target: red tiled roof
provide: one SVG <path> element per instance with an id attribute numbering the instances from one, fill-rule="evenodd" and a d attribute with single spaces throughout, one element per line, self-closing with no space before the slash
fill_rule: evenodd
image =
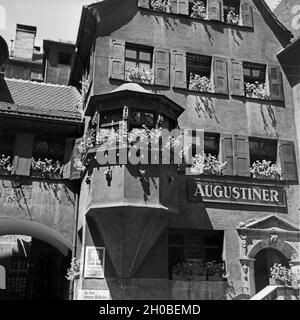
<path id="1" fill-rule="evenodd" d="M 18 105 L 21 113 L 27 113 L 26 108 L 29 114 L 41 114 L 52 117 L 81 119 L 81 95 L 75 87 L 58 85 L 13 79 L 0 79 L 0 104 L 1 106 L 0 111 L 10 105 L 12 106 L 11 110 L 18 113 Z"/>

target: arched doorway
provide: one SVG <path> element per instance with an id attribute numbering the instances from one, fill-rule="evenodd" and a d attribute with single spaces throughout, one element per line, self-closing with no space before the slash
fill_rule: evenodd
<path id="1" fill-rule="evenodd" d="M 0 291 L 0 300 L 53 300 L 66 299 L 68 291 L 68 282 L 65 277 L 70 261 L 70 253 L 66 256 L 61 253 L 58 249 L 47 243 L 38 239 L 29 236 L 15 235 L 0 236 L 0 264 L 5 270 L 5 282 Z"/>
<path id="2" fill-rule="evenodd" d="M 276 263 L 281 264 L 284 266 L 288 266 L 288 259 L 279 251 L 273 248 L 266 248 L 261 250 L 256 254 L 255 258 L 254 267 L 255 277 L 255 281 L 256 293 L 260 292 L 264 288 L 270 284 L 270 270 L 272 266 Z"/>

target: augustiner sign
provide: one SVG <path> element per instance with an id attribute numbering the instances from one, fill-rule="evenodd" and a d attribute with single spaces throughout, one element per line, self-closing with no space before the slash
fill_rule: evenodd
<path id="1" fill-rule="evenodd" d="M 205 181 L 194 179 L 188 179 L 188 201 L 203 202 L 230 203 L 255 205 L 262 206 L 267 206 L 286 207 L 286 201 L 284 188 L 280 186 L 260 185 L 242 184 L 234 182 L 226 183 L 228 182 Z"/>

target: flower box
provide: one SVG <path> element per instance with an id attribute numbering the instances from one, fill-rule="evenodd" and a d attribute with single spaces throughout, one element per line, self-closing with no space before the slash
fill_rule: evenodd
<path id="1" fill-rule="evenodd" d="M 211 276 L 208 276 L 208 281 L 223 281 L 224 280 L 223 277 L 222 277 L 219 275 L 215 275 Z"/>
<path id="2" fill-rule="evenodd" d="M 206 281 L 206 278 L 208 278 L 204 275 L 192 275 L 191 278 L 192 281 Z"/>
<path id="3" fill-rule="evenodd" d="M 279 165 L 273 164 L 269 161 L 263 160 L 262 162 L 260 161 L 256 161 L 256 162 L 252 164 L 252 166 L 249 171 L 250 171 L 251 175 L 254 179 L 271 180 L 281 180 L 281 169 Z"/>
<path id="4" fill-rule="evenodd" d="M 150 70 L 138 67 L 130 67 L 128 71 L 126 73 L 126 80 L 129 81 L 138 83 L 149 84 L 154 84 L 154 76 L 153 71 L 151 68 Z"/>
<path id="5" fill-rule="evenodd" d="M 203 1 L 195 0 L 192 6 L 191 11 L 190 17 L 198 19 L 205 19 L 207 15 L 207 10 L 205 5 Z"/>
<path id="6" fill-rule="evenodd" d="M 207 77 L 196 74 L 191 73 L 190 75 L 189 84 L 189 90 L 197 91 L 202 92 L 212 92 L 212 85 L 211 81 Z"/>
<path id="7" fill-rule="evenodd" d="M 58 173 L 50 173 L 44 172 L 37 170 L 31 170 L 31 177 L 35 178 L 46 179 L 62 179 L 62 173 L 56 172 Z"/>
<path id="8" fill-rule="evenodd" d="M 266 83 L 260 83 L 257 81 L 253 82 L 255 83 L 246 83 L 244 84 L 245 88 L 245 93 L 246 97 L 257 99 L 262 99 L 266 100 L 270 99 L 270 96 L 267 89 Z"/>
<path id="9" fill-rule="evenodd" d="M 151 6 L 152 10 L 162 12 L 169 12 L 170 10 L 170 5 L 171 5 L 169 0 L 151 0 L 150 4 L 150 8 Z"/>
<path id="10" fill-rule="evenodd" d="M 227 13 L 226 22 L 230 24 L 238 24 L 239 22 L 239 15 L 233 11 L 232 10 Z"/>

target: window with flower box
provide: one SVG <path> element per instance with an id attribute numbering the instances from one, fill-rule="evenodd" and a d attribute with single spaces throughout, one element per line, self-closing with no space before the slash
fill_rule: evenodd
<path id="1" fill-rule="evenodd" d="M 14 146 L 15 134 L 5 133 L 0 133 L 0 174 L 10 174 L 12 170 L 13 158 Z"/>
<path id="2" fill-rule="evenodd" d="M 282 102 L 284 101 L 282 75 L 280 66 L 272 65 L 268 65 L 250 62 L 244 62 L 232 59 L 231 62 L 231 91 L 232 95 L 240 96 L 244 96 L 248 98 L 252 98 L 266 100 L 270 100 Z"/>
<path id="3" fill-rule="evenodd" d="M 224 261 L 222 260 L 224 231 L 195 230 L 185 229 L 169 229 L 168 243 L 169 269 L 169 278 L 175 280 L 176 280 L 176 272 L 183 276 L 182 280 L 209 280 L 208 273 L 207 264 L 214 262 L 219 265 Z M 222 280 L 222 274 L 210 274 L 210 276 L 215 276 Z M 181 268 L 183 269 L 178 272 L 175 271 Z"/>
<path id="4" fill-rule="evenodd" d="M 187 89 L 194 91 L 213 93 L 228 94 L 228 80 L 227 59 L 222 57 L 201 55 L 200 54 L 188 53 L 179 49 L 173 49 L 171 57 L 172 69 L 171 75 L 172 81 L 172 85 L 174 88 Z"/>
<path id="5" fill-rule="evenodd" d="M 250 158 L 250 163 L 252 164 L 256 161 L 264 161 L 262 160 L 270 161 L 273 163 L 277 163 L 277 140 L 266 139 L 252 138 L 250 136 L 249 140 Z"/>
<path id="6" fill-rule="evenodd" d="M 252 5 L 250 0 L 138 0 L 138 7 L 155 11 L 163 12 L 165 14 L 176 14 L 190 16 L 188 17 L 199 19 L 205 19 L 215 21 L 224 22 L 230 24 L 235 24 L 241 26 L 253 28 L 253 14 Z"/>
<path id="7" fill-rule="evenodd" d="M 112 79 L 136 82 L 152 85 L 165 86 L 169 86 L 169 80 L 170 76 L 169 73 L 170 55 L 169 50 L 165 49 L 138 44 L 127 43 L 123 40 L 114 39 L 110 39 L 109 71 L 109 78 Z"/>

